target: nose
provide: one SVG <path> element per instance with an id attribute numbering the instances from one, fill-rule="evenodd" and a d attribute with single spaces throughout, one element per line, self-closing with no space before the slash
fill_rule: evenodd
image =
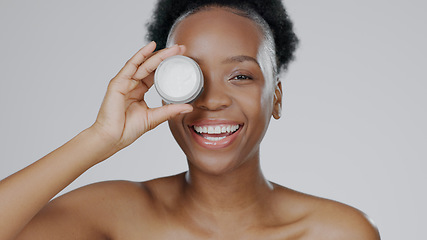
<path id="1" fill-rule="evenodd" d="M 207 77 L 205 76 L 204 85 L 204 89 L 200 96 L 195 100 L 194 105 L 197 108 L 204 110 L 216 111 L 221 110 L 228 108 L 232 104 L 232 100 L 226 89 L 226 84 L 221 78 Z"/>

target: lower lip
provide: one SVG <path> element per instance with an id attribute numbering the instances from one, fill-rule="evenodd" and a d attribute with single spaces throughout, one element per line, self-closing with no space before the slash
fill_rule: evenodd
<path id="1" fill-rule="evenodd" d="M 189 127 L 192 134 L 194 140 L 201 146 L 208 149 L 220 149 L 225 148 L 232 144 L 237 137 L 241 130 L 242 126 L 240 126 L 238 130 L 231 135 L 226 137 L 225 138 L 218 141 L 211 141 L 201 136 L 194 131 L 193 127 Z"/>

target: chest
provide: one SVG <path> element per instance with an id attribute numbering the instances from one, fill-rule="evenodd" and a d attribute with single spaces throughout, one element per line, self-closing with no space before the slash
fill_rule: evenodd
<path id="1" fill-rule="evenodd" d="M 168 240 L 172 239 L 177 240 L 225 240 L 276 240 L 301 240 L 305 239 L 307 230 L 304 227 L 296 225 L 248 229 L 241 229 L 236 225 L 226 229 L 207 229 L 192 225 L 173 224 L 165 222 L 164 224 L 159 224 L 158 222 L 155 224 L 143 225 L 138 227 L 132 226 L 134 227 L 129 226 L 117 231 L 115 235 L 109 238 L 113 240 L 117 239 L 136 240 L 154 239 L 159 240 Z"/>

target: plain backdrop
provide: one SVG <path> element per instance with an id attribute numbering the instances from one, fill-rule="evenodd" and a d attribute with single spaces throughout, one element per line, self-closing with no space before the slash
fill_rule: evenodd
<path id="1" fill-rule="evenodd" d="M 304 192 L 342 202 L 360 209 L 369 215 L 378 225 L 383 239 L 397 240 L 408 239 L 427 239 L 425 230 L 427 210 L 426 178 L 427 142 L 427 73 L 427 27 L 426 2 L 421 0 L 398 1 L 394 0 L 290 0 L 285 2 L 301 42 L 296 54 L 296 60 L 282 76 L 284 91 L 283 119 L 273 120 L 262 144 L 262 167 L 267 178 L 282 185 Z M 61 145 L 92 124 L 95 119 L 109 81 L 135 52 L 145 44 L 145 24 L 150 18 L 155 0 L 89 1 L 85 0 L 61 1 L 1 0 L 0 5 L 0 144 L 0 180 L 35 161 Z M 186 171 L 185 157 L 169 132 L 167 124 L 162 124 L 110 159 L 92 168 L 65 189 L 61 194 L 81 186 L 100 181 L 118 179 L 141 181 Z M 150 106 L 160 106 L 160 100 L 154 90 L 147 95 Z"/>

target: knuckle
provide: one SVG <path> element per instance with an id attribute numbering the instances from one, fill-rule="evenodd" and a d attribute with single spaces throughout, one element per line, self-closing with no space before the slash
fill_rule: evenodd
<path id="1" fill-rule="evenodd" d="M 116 90 L 120 88 L 120 80 L 116 78 L 113 78 L 109 83 L 107 89 L 110 90 Z"/>
<path id="2" fill-rule="evenodd" d="M 149 65 L 144 68 L 147 74 L 149 74 L 155 71 L 156 67 L 152 66 L 153 65 Z"/>

